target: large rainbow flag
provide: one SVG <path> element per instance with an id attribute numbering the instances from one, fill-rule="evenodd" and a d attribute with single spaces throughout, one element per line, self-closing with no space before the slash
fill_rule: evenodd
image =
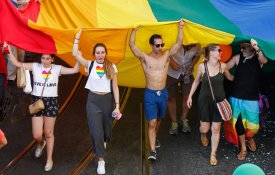
<path id="1" fill-rule="evenodd" d="M 0 0 L 0 42 L 6 41 L 11 44 L 23 49 L 33 52 L 46 53 L 55 53 L 67 63 L 73 65 L 75 62 L 71 55 L 72 47 L 75 33 L 81 28 L 83 28 L 82 35 L 80 41 L 80 47 L 85 58 L 93 59 L 92 54 L 93 45 L 98 42 L 102 42 L 106 44 L 108 49 L 108 58 L 113 62 L 118 64 L 119 75 L 118 77 L 119 85 L 134 87 L 144 87 L 145 83 L 144 76 L 139 61 L 133 55 L 128 46 L 129 37 L 132 28 L 141 25 L 142 27 L 137 33 L 137 37 L 136 44 L 145 52 L 150 50 L 148 42 L 149 37 L 154 33 L 158 33 L 162 35 L 165 43 L 165 48 L 168 48 L 175 42 L 177 33 L 177 21 L 181 19 L 185 19 L 186 23 L 184 30 L 184 44 L 195 43 L 200 43 L 204 45 L 211 43 L 238 45 L 240 41 L 255 38 L 267 57 L 274 60 L 275 58 L 275 1 L 271 0 L 198 0 L 194 1 L 186 0 L 74 0 L 43 0 L 41 4 L 32 0 L 28 5 L 21 9 L 17 9 L 9 0 Z M 84 73 L 83 68 L 80 72 Z"/>

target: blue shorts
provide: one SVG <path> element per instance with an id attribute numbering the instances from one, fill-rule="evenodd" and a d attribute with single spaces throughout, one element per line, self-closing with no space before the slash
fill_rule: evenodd
<path id="1" fill-rule="evenodd" d="M 166 117 L 165 116 L 166 109 L 168 97 L 168 93 L 166 88 L 165 88 L 161 90 L 153 90 L 146 88 L 145 87 L 144 98 L 144 107 L 147 121 L 149 121 L 153 119 L 162 118 Z"/>

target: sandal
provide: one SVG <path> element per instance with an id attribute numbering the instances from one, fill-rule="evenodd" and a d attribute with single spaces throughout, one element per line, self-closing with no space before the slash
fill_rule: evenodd
<path id="1" fill-rule="evenodd" d="M 245 160 L 246 159 L 247 151 L 241 150 L 237 156 L 238 160 Z"/>
<path id="2" fill-rule="evenodd" d="M 253 138 L 249 140 L 248 141 L 248 147 L 251 152 L 255 152 L 256 150 L 256 145 L 253 139 Z"/>
<path id="3" fill-rule="evenodd" d="M 216 166 L 218 162 L 216 158 L 216 153 L 211 153 L 210 158 L 210 165 L 215 166 Z"/>
<path id="4" fill-rule="evenodd" d="M 205 147 L 208 146 L 209 142 L 206 136 L 201 135 L 201 141 L 204 147 L 205 145 Z"/>

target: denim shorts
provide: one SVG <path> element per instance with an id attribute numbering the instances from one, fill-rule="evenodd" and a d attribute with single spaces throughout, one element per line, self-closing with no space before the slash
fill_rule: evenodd
<path id="1" fill-rule="evenodd" d="M 165 116 L 166 109 L 168 97 L 167 89 L 165 88 L 161 90 L 153 90 L 146 88 L 145 87 L 144 98 L 144 107 L 147 121 L 149 121 L 153 119 L 162 118 L 166 117 Z"/>

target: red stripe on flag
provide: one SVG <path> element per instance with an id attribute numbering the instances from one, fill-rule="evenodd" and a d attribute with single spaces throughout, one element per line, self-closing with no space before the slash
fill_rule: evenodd
<path id="1" fill-rule="evenodd" d="M 0 45 L 0 73 L 3 74 L 4 74 L 5 78 L 4 83 L 4 87 L 7 87 L 8 83 L 7 78 L 7 67 L 6 62 L 3 55 L 2 51 L 1 42 Z"/>
<path id="2" fill-rule="evenodd" d="M 40 11 L 40 4 L 31 0 L 28 6 L 21 10 L 17 10 L 12 3 L 8 0 L 1 0 L 0 3 L 0 44 L 4 41 L 15 46 L 28 51 L 40 53 L 56 53 L 56 49 L 54 41 L 50 36 L 40 31 L 32 29 L 28 25 L 28 20 L 36 21 Z"/>

